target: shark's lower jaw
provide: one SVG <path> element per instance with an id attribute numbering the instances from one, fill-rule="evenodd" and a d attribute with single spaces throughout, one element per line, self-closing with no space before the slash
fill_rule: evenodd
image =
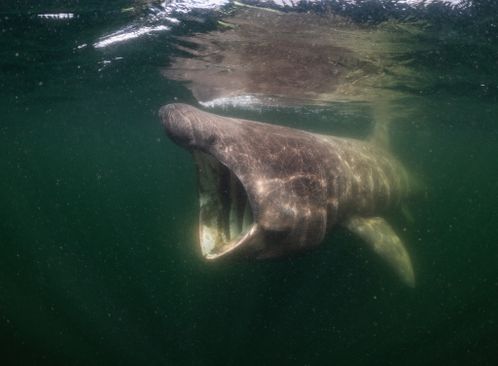
<path id="1" fill-rule="evenodd" d="M 241 182 L 230 169 L 208 154 L 194 150 L 193 154 L 198 169 L 200 211 L 199 216 L 199 237 L 202 255 L 207 259 L 215 259 L 233 252 L 244 244 L 250 244 L 249 247 L 257 247 L 261 237 L 261 230 L 254 221 L 252 208 L 245 190 Z"/>

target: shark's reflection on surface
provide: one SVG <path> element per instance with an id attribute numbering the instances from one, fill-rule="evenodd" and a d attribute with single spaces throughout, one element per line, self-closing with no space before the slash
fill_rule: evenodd
<path id="1" fill-rule="evenodd" d="M 421 30 L 423 24 L 415 22 L 388 21 L 376 25 L 360 24 L 348 18 L 331 13 L 316 13 L 282 12 L 268 9 L 249 7 L 236 7 L 231 14 L 222 19 L 218 30 L 177 38 L 177 49 L 183 53 L 173 59 L 171 65 L 162 71 L 169 79 L 185 81 L 196 99 L 205 106 L 212 107 L 226 104 L 293 105 L 313 105 L 341 101 L 368 101 L 393 98 L 400 95 L 399 89 L 415 88 L 421 78 L 409 66 L 411 52 L 424 47 L 420 42 L 415 42 L 415 37 Z"/>

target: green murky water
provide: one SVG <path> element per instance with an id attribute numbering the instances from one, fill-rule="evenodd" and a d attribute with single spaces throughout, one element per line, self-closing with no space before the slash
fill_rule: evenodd
<path id="1" fill-rule="evenodd" d="M 415 54 L 415 65 L 430 77 L 427 86 L 398 104 L 401 110 L 413 111 L 397 122 L 393 132 L 396 153 L 410 166 L 423 174 L 429 192 L 411 205 L 415 222 L 393 217 L 413 255 L 418 287 L 405 289 L 380 260 L 349 233 L 339 230 L 328 237 L 320 249 L 306 256 L 274 262 L 208 264 L 199 257 L 196 241 L 197 202 L 195 170 L 190 156 L 164 137 L 156 112 L 161 105 L 175 100 L 196 103 L 183 84 L 167 80 L 159 74 L 172 51 L 172 36 L 211 26 L 196 22 L 156 36 L 137 39 L 114 48 L 99 50 L 90 46 L 99 37 L 140 17 L 135 13 L 116 11 L 131 5 L 124 0 L 112 6 L 67 3 L 1 5 L 0 34 L 0 363 L 30 365 L 329 365 L 494 365 L 498 360 L 498 112 L 497 29 L 488 9 L 478 7 L 464 16 L 452 17 L 437 7 L 423 14 L 434 23 L 434 52 Z M 225 113 L 273 122 L 283 121 L 297 127 L 362 136 L 369 122 L 361 107 L 344 103 L 317 114 L 302 110 L 229 111 Z M 50 21 L 35 14 L 69 10 L 79 14 L 76 19 Z"/>

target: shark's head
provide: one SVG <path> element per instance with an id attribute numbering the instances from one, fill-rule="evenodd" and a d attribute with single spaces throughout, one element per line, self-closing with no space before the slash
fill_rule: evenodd
<path id="1" fill-rule="evenodd" d="M 327 222 L 327 185 L 326 173 L 320 163 L 320 142 L 311 134 L 283 127 L 250 121 L 217 116 L 183 104 L 170 104 L 160 108 L 160 115 L 167 134 L 174 142 L 192 152 L 198 168 L 200 215 L 199 230 L 201 250 L 206 259 L 215 259 L 228 254 L 260 258 L 271 258 L 305 250 L 317 245 L 324 238 Z"/>

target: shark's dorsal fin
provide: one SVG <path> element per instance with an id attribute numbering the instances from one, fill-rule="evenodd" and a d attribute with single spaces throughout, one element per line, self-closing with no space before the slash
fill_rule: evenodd
<path id="1" fill-rule="evenodd" d="M 390 106 L 385 102 L 381 101 L 377 101 L 377 102 L 373 104 L 373 118 L 374 124 L 373 129 L 368 139 L 369 142 L 381 148 L 388 150 L 390 149 L 390 138 L 389 134 L 390 126 L 393 116 Z"/>
<path id="2" fill-rule="evenodd" d="M 410 258 L 406 249 L 400 239 L 391 227 L 383 218 L 377 217 L 373 217 L 365 218 L 357 216 L 353 216 L 346 221 L 344 225 L 352 232 L 356 234 L 372 247 L 372 249 L 390 264 L 405 283 L 411 287 L 415 287 L 415 278 Z"/>

